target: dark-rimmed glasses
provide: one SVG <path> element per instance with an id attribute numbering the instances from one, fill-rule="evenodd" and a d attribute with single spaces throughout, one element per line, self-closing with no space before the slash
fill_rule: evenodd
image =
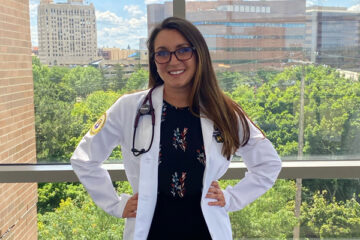
<path id="1" fill-rule="evenodd" d="M 164 50 L 159 51 L 154 53 L 154 57 L 155 61 L 159 64 L 163 64 L 168 63 L 171 61 L 172 54 L 174 54 L 178 61 L 185 61 L 190 59 L 192 57 L 194 50 L 195 52 L 195 47 L 183 47 L 178 49 L 177 50 L 172 52 Z"/>

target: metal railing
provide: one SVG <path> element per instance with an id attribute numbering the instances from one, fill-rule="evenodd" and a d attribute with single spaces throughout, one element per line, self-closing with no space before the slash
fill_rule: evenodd
<path id="1" fill-rule="evenodd" d="M 290 179 L 301 178 L 305 179 L 334 178 L 360 178 L 360 157 L 359 159 L 343 160 L 287 160 L 282 163 L 282 169 L 279 178 L 286 179 Z M 70 164 L 0 164 L 0 183 L 40 182 L 78 182 L 78 179 L 74 173 Z M 222 179 L 240 179 L 244 177 L 247 168 L 243 162 L 231 162 L 228 170 Z M 125 181 L 127 180 L 123 164 L 104 164 L 103 167 L 108 170 L 113 181 Z"/>

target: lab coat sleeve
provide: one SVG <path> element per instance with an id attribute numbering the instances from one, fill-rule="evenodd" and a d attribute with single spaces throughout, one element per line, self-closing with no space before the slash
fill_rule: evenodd
<path id="1" fill-rule="evenodd" d="M 247 168 L 247 171 L 244 178 L 238 183 L 234 187 L 230 186 L 223 190 L 226 202 L 225 209 L 228 211 L 236 211 L 241 209 L 258 198 L 271 188 L 275 182 L 281 169 L 281 161 L 276 151 L 269 140 L 263 136 L 260 130 L 255 127 L 249 120 L 250 138 L 247 144 L 236 151 L 236 155 L 241 156 Z"/>
<path id="2" fill-rule="evenodd" d="M 95 203 L 105 211 L 111 215 L 118 217 L 122 217 L 123 210 L 130 196 L 127 194 L 118 195 L 114 188 L 108 171 L 103 168 L 102 164 L 110 155 L 113 149 L 122 142 L 123 133 L 122 135 L 124 110 L 121 106 L 122 99 L 120 98 L 106 113 L 106 120 L 104 125 L 98 133 L 94 135 L 90 134 L 90 131 L 83 137 L 73 154 L 70 161 L 75 173 L 90 195 Z"/>

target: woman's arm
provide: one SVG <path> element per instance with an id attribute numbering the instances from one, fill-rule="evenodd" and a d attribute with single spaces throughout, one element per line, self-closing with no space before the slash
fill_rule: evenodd
<path id="1" fill-rule="evenodd" d="M 102 167 L 102 163 L 109 157 L 113 149 L 121 143 L 123 137 L 122 130 L 126 126 L 121 126 L 124 122 L 123 115 L 124 110 L 120 107 L 122 99 L 120 98 L 103 116 L 102 118 L 106 117 L 103 123 L 98 124 L 97 128 L 93 125 L 93 131 L 90 130 L 82 139 L 71 157 L 71 162 L 73 169 L 81 182 L 84 186 L 96 204 L 109 214 L 118 217 L 122 217 L 125 206 L 128 200 L 131 196 L 127 194 L 118 195 L 113 186 L 109 173 Z"/>
<path id="2" fill-rule="evenodd" d="M 265 138 L 259 129 L 257 129 L 249 120 L 250 138 L 248 142 L 245 146 L 238 149 L 235 154 L 241 156 L 248 170 L 244 178 L 233 187 L 229 186 L 223 191 L 226 203 L 225 207 L 227 211 L 236 211 L 241 209 L 262 195 L 273 186 L 281 169 L 281 161 L 276 151 L 269 140 Z"/>

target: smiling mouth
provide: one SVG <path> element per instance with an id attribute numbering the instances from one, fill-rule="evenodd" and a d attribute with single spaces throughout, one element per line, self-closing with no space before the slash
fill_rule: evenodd
<path id="1" fill-rule="evenodd" d="M 178 75 L 184 72 L 184 70 L 179 70 L 177 71 L 170 71 L 169 74 L 174 75 Z"/>

